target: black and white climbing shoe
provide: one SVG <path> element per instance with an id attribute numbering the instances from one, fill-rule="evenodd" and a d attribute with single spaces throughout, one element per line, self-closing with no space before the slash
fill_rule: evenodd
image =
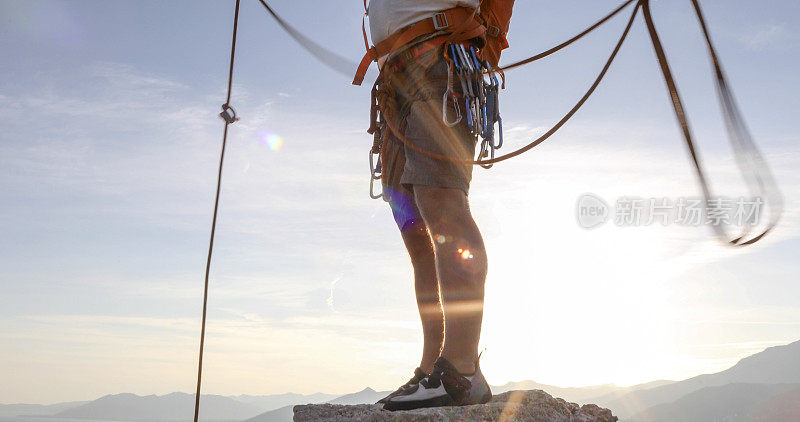
<path id="1" fill-rule="evenodd" d="M 460 374 L 452 364 L 441 356 L 435 363 L 433 372 L 418 383 L 416 387 L 411 387 L 391 398 L 384 405 L 384 409 L 392 411 L 447 406 L 459 406 L 486 403 L 491 400 L 492 394 L 490 388 L 481 371 L 477 361 L 475 365 L 475 373 L 467 375 Z"/>
<path id="2" fill-rule="evenodd" d="M 405 384 L 401 386 L 396 390 L 377 402 L 377 404 L 383 404 L 392 398 L 396 396 L 401 394 L 410 388 L 416 387 L 422 379 L 423 379 L 428 375 L 419 367 L 414 370 L 414 376 Z"/>

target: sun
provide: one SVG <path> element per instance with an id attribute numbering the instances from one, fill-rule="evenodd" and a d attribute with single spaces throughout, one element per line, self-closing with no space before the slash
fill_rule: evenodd
<path id="1" fill-rule="evenodd" d="M 669 352 L 670 322 L 673 318 L 668 305 L 671 298 L 669 265 L 670 243 L 664 240 L 665 232 L 659 228 L 622 228 L 611 225 L 598 230 L 589 231 L 578 228 L 571 215 L 566 217 L 555 209 L 552 216 L 542 216 L 542 222 L 519 226 L 487 239 L 490 262 L 482 344 L 487 350 L 483 364 L 495 384 L 525 379 L 562 386 L 581 386 L 605 383 L 630 384 L 653 379 L 650 374 L 659 374 L 658 362 L 667 362 L 662 357 Z M 503 216 L 502 221 L 524 221 L 518 216 Z"/>

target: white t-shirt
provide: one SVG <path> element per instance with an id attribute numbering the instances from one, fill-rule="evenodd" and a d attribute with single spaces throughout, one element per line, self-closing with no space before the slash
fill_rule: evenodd
<path id="1" fill-rule="evenodd" d="M 371 0 L 368 9 L 372 42 L 375 45 L 386 39 L 395 32 L 407 26 L 426 18 L 432 17 L 435 13 L 459 6 L 477 8 L 480 0 Z"/>

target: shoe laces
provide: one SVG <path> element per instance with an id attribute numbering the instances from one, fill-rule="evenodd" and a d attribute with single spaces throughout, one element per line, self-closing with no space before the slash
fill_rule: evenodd
<path id="1" fill-rule="evenodd" d="M 471 388 L 471 384 L 470 380 L 462 375 L 447 361 L 443 358 L 439 358 L 434 365 L 434 369 L 431 374 L 419 383 L 426 388 L 437 388 L 443 384 L 448 393 L 455 398 L 466 395 Z"/>
<path id="2" fill-rule="evenodd" d="M 412 377 L 404 384 L 398 388 L 397 392 L 401 392 L 410 388 L 414 385 L 419 383 L 425 376 L 423 372 L 419 369 L 417 369 Z"/>

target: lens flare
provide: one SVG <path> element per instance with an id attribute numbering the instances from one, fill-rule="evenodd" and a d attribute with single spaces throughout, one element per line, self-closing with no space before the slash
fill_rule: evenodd
<path id="1" fill-rule="evenodd" d="M 471 251 L 467 249 L 460 248 L 459 247 L 458 252 L 462 259 L 466 260 L 470 260 L 474 258 L 474 256 L 471 252 Z"/>
<path id="2" fill-rule="evenodd" d="M 284 139 L 276 133 L 269 131 L 262 131 L 259 136 L 260 143 L 276 153 L 281 150 L 284 144 Z"/>

